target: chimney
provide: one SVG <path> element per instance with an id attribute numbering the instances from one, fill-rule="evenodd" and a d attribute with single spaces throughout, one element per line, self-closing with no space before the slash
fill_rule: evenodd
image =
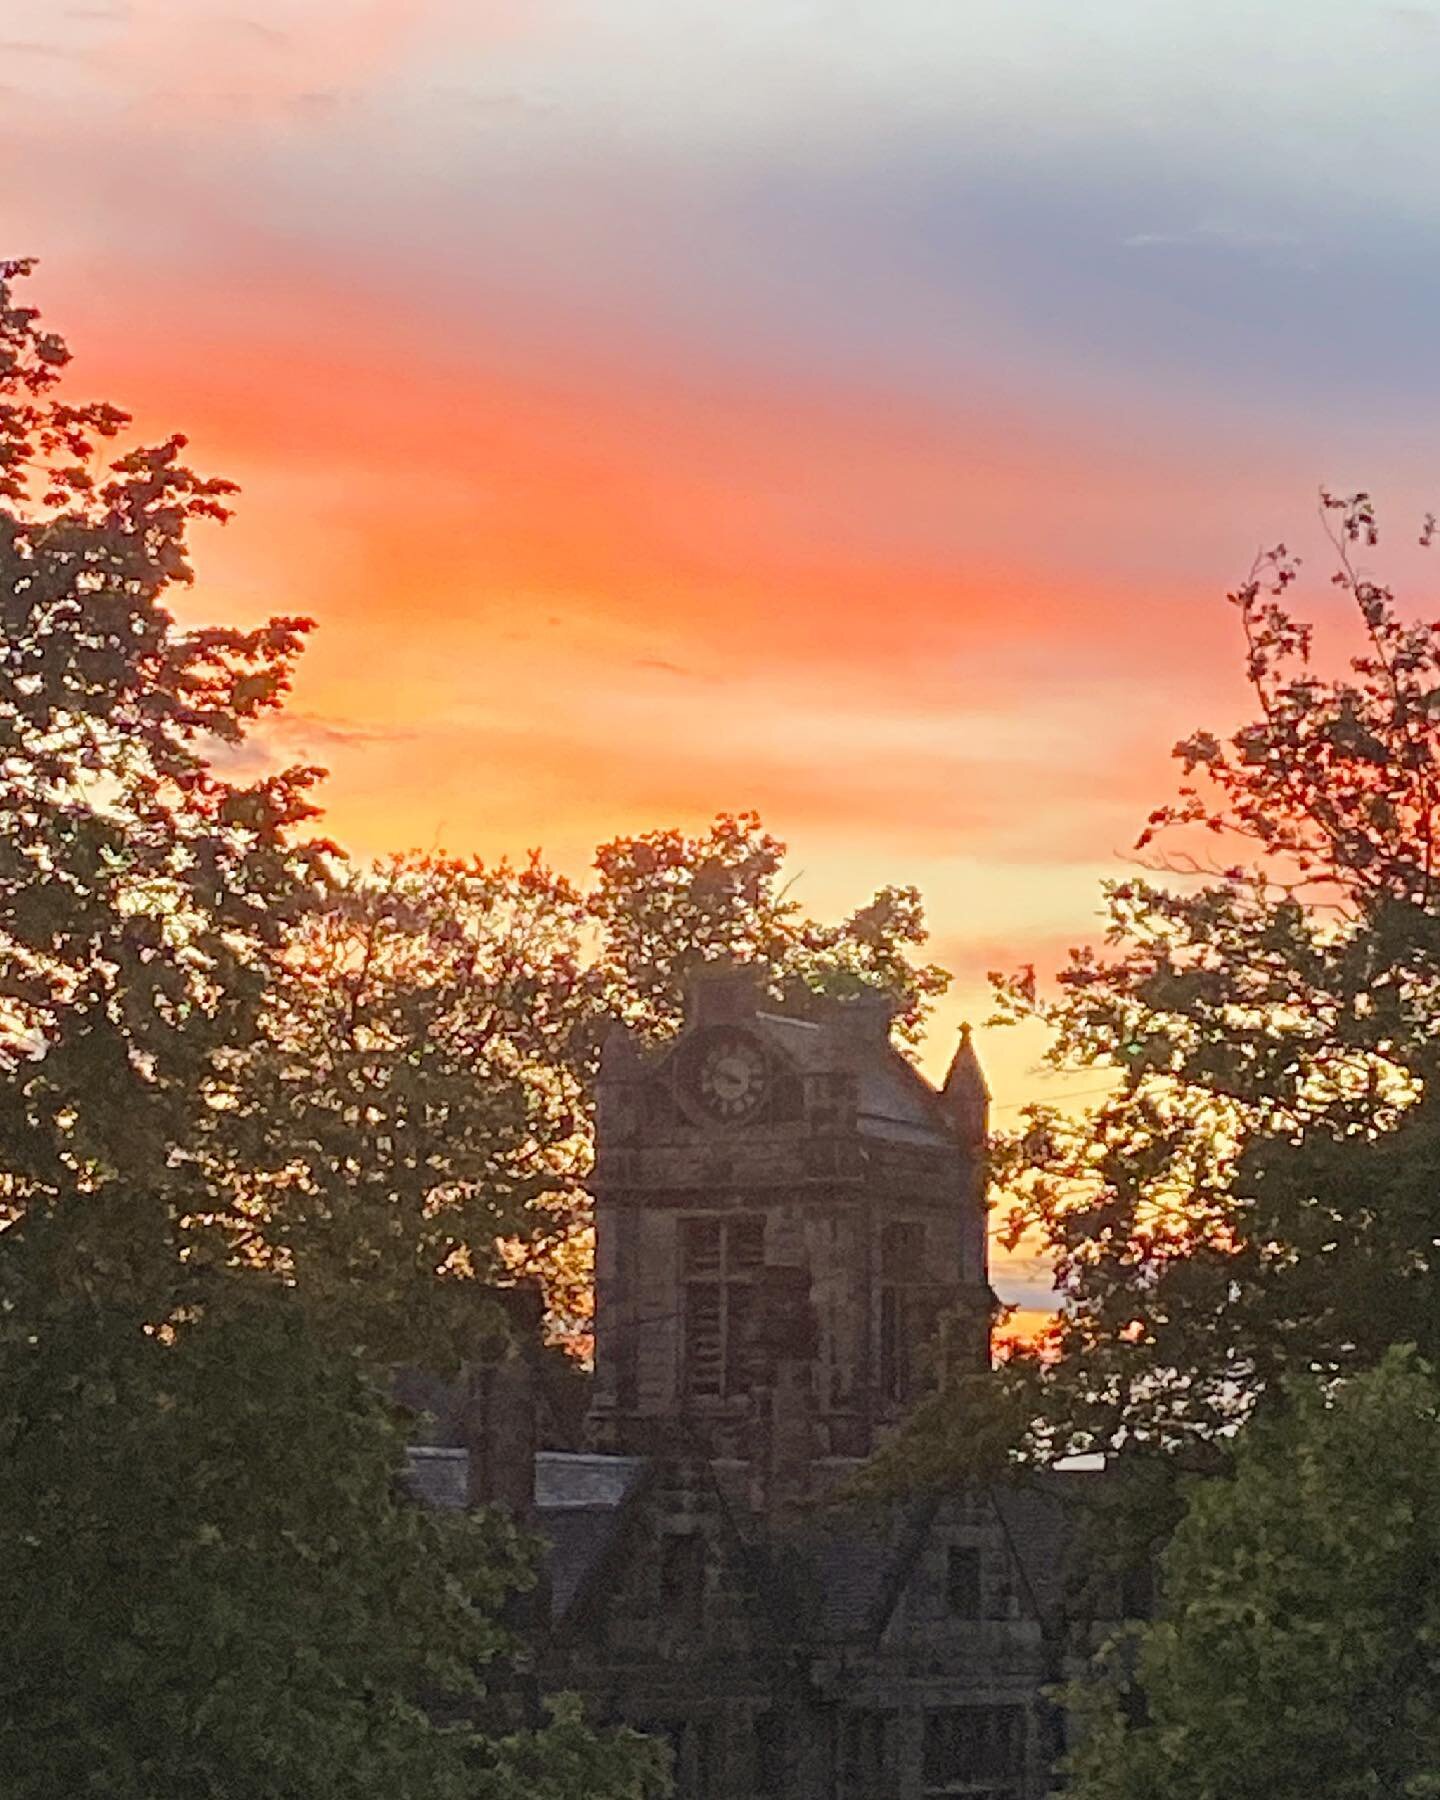
<path id="1" fill-rule="evenodd" d="M 597 1142 L 602 1150 L 627 1138 L 638 1123 L 637 1101 L 633 1084 L 643 1070 L 643 1059 L 633 1036 L 617 1018 L 611 1022 L 602 1043 L 595 1093 Z"/>
<path id="2" fill-rule="evenodd" d="M 941 1106 L 961 1142 L 972 1148 L 982 1147 L 988 1134 L 989 1092 L 973 1043 L 970 1025 L 966 1023 L 961 1028 L 960 1040 L 940 1092 Z"/>
<path id="3" fill-rule="evenodd" d="M 633 1036 L 620 1019 L 612 1018 L 601 1044 L 600 1067 L 601 1079 L 627 1079 L 640 1065 L 642 1060 Z"/>
<path id="4" fill-rule="evenodd" d="M 731 960 L 718 960 L 698 965 L 690 971 L 685 984 L 687 1025 L 693 1026 L 742 1022 L 752 1018 L 760 1005 L 763 993 L 763 971 L 755 965 Z"/>
<path id="5" fill-rule="evenodd" d="M 490 1298 L 499 1304 L 506 1317 L 506 1333 L 490 1355 L 467 1366 L 464 1398 L 459 1432 L 468 1454 L 467 1505 L 501 1507 L 518 1520 L 526 1519 L 533 1508 L 537 1430 L 538 1383 L 536 1366 L 544 1304 L 539 1283 L 529 1282 L 511 1288 L 491 1290 Z"/>
<path id="6" fill-rule="evenodd" d="M 885 1046 L 890 1044 L 894 1021 L 899 1009 L 893 995 L 877 990 L 872 990 L 853 997 L 843 1002 L 840 1017 L 855 1040 L 867 1044 Z"/>

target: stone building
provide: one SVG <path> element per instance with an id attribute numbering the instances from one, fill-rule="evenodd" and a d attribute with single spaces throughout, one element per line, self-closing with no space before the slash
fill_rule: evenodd
<path id="1" fill-rule="evenodd" d="M 916 1395 L 928 1340 L 941 1313 L 967 1306 L 974 1322 L 970 1354 L 983 1359 L 990 1302 L 982 1167 L 987 1098 L 979 1066 L 967 1040 L 938 1095 L 890 1042 L 891 1010 L 884 1000 L 851 1003 L 815 1020 L 766 1011 L 743 970 L 696 982 L 685 1028 L 674 1046 L 647 1059 L 618 1032 L 607 1045 L 600 1081 L 596 1171 L 596 1363 L 592 1426 L 597 1447 L 624 1453 L 681 1437 L 706 1455 L 758 1461 L 756 1437 L 799 1433 L 796 1443 L 770 1446 L 769 1461 L 864 1457 Z"/>
<path id="2" fill-rule="evenodd" d="M 990 1312 L 983 1163 L 988 1094 L 967 1037 L 937 1092 L 891 1044 L 889 1009 L 861 1001 L 801 1019 L 771 1011 L 742 971 L 719 971 L 694 986 L 683 1033 L 666 1049 L 645 1053 L 618 1033 L 606 1047 L 600 1083 L 595 1177 L 597 1297 L 591 1451 L 534 1453 L 525 1447 L 523 1380 L 496 1373 L 443 1445 L 416 1452 L 416 1481 L 437 1502 L 534 1497 L 529 1516 L 550 1546 L 539 1654 L 545 1685 L 579 1690 L 597 1720 L 629 1722 L 671 1740 L 680 1795 L 702 1800 L 784 1795 L 785 1800 L 1033 1800 L 1049 1792 L 1063 1725 L 1043 1691 L 1063 1675 L 1074 1633 L 1068 1572 L 1074 1516 L 1088 1478 L 865 1507 L 846 1497 L 850 1478 L 930 1378 L 939 1320 L 945 1356 L 985 1360 Z"/>

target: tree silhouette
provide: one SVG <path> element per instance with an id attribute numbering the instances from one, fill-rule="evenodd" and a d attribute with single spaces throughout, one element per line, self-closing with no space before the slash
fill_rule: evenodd
<path id="1" fill-rule="evenodd" d="M 212 746 L 234 744 L 284 696 L 306 622 L 280 617 L 254 631 L 180 630 L 164 602 L 190 576 L 187 535 L 195 519 L 223 519 L 231 487 L 185 467 L 181 440 L 124 448 L 129 420 L 110 405 L 72 405 L 56 392 L 69 352 L 13 294 L 26 263 L 0 264 L 0 1143 L 0 1663 L 0 1765 L 15 1800 L 88 1790 L 138 1799 L 172 1793 L 562 1800 L 577 1791 L 641 1800 L 662 1790 L 652 1749 L 633 1737 L 597 1737 L 571 1716 L 527 1731 L 478 1686 L 487 1664 L 504 1690 L 510 1657 L 495 1611 L 525 1567 L 510 1529 L 479 1516 L 442 1520 L 401 1500 L 399 1426 L 366 1372 L 363 1305 L 328 1304 L 358 1272 L 330 1241 L 316 1270 L 301 1221 L 276 1241 L 255 1183 L 239 1181 L 237 1156 L 258 1140 L 257 1101 L 284 1098 L 272 1064 L 277 1006 L 300 1013 L 307 995 L 294 954 L 334 911 L 328 847 L 302 837 L 315 771 L 291 770 L 241 785 L 217 773 Z M 350 1119 L 346 1166 L 359 1190 L 379 1183 L 403 1200 L 407 1165 L 364 1106 Z M 330 1153 L 321 1107 L 306 1093 L 306 1131 Z M 443 1728 L 429 1710 L 441 1702 L 462 1722 Z"/>
<path id="2" fill-rule="evenodd" d="M 1372 1366 L 1397 1342 L 1440 1354 L 1439 1192 L 1440 898 L 1434 861 L 1440 797 L 1440 622 L 1409 622 L 1366 564 L 1380 534 L 1369 496 L 1322 499 L 1336 559 L 1333 580 L 1355 623 L 1353 654 L 1333 672 L 1319 666 L 1312 627 L 1291 609 L 1299 565 L 1283 546 L 1264 556 L 1230 599 L 1241 626 L 1256 716 L 1227 740 L 1201 731 L 1176 746 L 1185 779 L 1177 800 L 1154 811 L 1139 842 L 1152 868 L 1106 884 L 1106 945 L 1074 951 L 1051 989 L 1030 970 L 998 982 L 1001 1017 L 1044 1022 L 1053 1068 L 1099 1074 L 1105 1097 L 1078 1112 L 1036 1105 L 993 1148 L 1009 1241 L 1026 1237 L 1056 1268 L 1060 1315 L 1039 1344 L 1016 1347 L 992 1380 L 960 1383 L 918 1419 L 906 1455 L 937 1473 L 985 1443 L 999 1460 L 1049 1461 L 1072 1452 L 1159 1454 L 1197 1468 L 1224 1464 L 1231 1429 L 1291 1373 L 1346 1374 Z"/>

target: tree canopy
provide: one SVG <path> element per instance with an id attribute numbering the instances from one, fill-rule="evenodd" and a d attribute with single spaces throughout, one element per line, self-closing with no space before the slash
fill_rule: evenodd
<path id="1" fill-rule="evenodd" d="M 1374 1369 L 1335 1385 L 1312 1378 L 1287 1379 L 1284 1404 L 1244 1428 L 1237 1441 L 1233 1479 L 1192 1482 L 1182 1519 L 1163 1557 L 1159 1615 L 1111 1644 L 1098 1670 L 1069 1693 L 1078 1739 L 1067 1790 L 1078 1800 L 1211 1800 L 1218 1796 L 1265 1795 L 1267 1800 L 1413 1800 L 1440 1794 L 1440 1714 L 1435 1705 L 1440 1607 L 1440 1393 L 1430 1368 L 1407 1351 L 1390 1351 Z"/>
<path id="2" fill-rule="evenodd" d="M 689 975 L 717 958 L 755 965 L 778 1002 L 802 1012 L 820 1000 L 882 990 L 895 1006 L 901 1032 L 913 1042 L 948 976 L 911 958 L 927 936 L 915 890 L 888 887 L 836 926 L 812 920 L 787 891 L 784 846 L 753 814 L 721 814 L 702 833 L 659 830 L 602 844 L 591 880 L 576 884 L 534 856 L 519 866 L 416 853 L 346 870 L 289 932 L 279 974 L 225 1134 L 233 1158 L 234 1212 L 248 1222 L 248 1247 L 326 1293 L 350 1333 L 397 1353 L 453 1355 L 474 1321 L 474 1282 L 525 1270 L 544 1278 L 561 1335 L 583 1342 L 588 1324 L 590 1246 L 586 1189 L 593 1147 L 592 1082 L 602 1038 L 615 1019 L 656 1040 L 679 1029 Z"/>
<path id="3" fill-rule="evenodd" d="M 1027 1240 L 1056 1268 L 1060 1316 L 1041 1343 L 1014 1349 L 992 1383 L 961 1383 L 918 1420 L 912 1448 L 938 1468 L 974 1441 L 1027 1462 L 1078 1452 L 1162 1453 L 1198 1467 L 1223 1463 L 1229 1431 L 1290 1372 L 1341 1375 L 1373 1365 L 1396 1342 L 1440 1355 L 1437 1087 L 1440 1003 L 1440 622 L 1411 622 L 1369 567 L 1380 537 L 1373 504 L 1365 494 L 1322 502 L 1334 552 L 1333 589 L 1351 621 L 1327 608 L 1328 650 L 1293 605 L 1300 564 L 1280 545 L 1229 598 L 1241 628 L 1255 716 L 1227 739 L 1202 730 L 1176 746 L 1185 775 L 1177 800 L 1154 811 L 1139 842 L 1149 867 L 1107 883 L 1105 945 L 1073 951 L 1052 987 L 1028 970 L 998 983 L 1002 1017 L 1044 1022 L 1054 1068 L 1094 1074 L 1105 1095 L 1080 1111 L 1036 1106 L 993 1149 L 1009 1241 Z"/>
<path id="4" fill-rule="evenodd" d="M 580 1223 L 587 1116 L 583 1083 L 595 1009 L 581 970 L 584 902 L 573 885 L 534 859 L 519 868 L 431 856 L 391 858 L 368 869 L 344 868 L 326 896 L 290 930 L 224 1134 L 236 1209 L 252 1222 L 252 1252 L 301 1285 L 339 1339 L 382 1359 L 426 1357 L 451 1364 L 474 1344 L 477 1284 L 506 1278 L 526 1255 L 544 1257 Z"/>
<path id="5" fill-rule="evenodd" d="M 180 628 L 166 603 L 190 577 L 188 533 L 195 520 L 224 519 L 231 484 L 195 475 L 182 461 L 183 438 L 135 448 L 124 413 L 59 397 L 68 350 L 13 293 L 27 264 L 0 264 L 0 1157 L 0 1762 L 6 1794 L 338 1796 L 566 1800 L 580 1791 L 640 1800 L 663 1791 L 654 1748 L 624 1734 L 598 1737 L 571 1714 L 537 1729 L 504 1705 L 516 1654 L 495 1621 L 502 1596 L 526 1575 L 513 1534 L 482 1514 L 447 1520 L 420 1511 L 401 1495 L 401 1429 L 376 1386 L 368 1319 L 404 1289 L 346 1226 L 345 1190 L 385 1189 L 399 1218 L 430 1166 L 407 1149 L 407 1055 L 393 1055 L 390 1011 L 370 1007 L 363 1031 L 289 1091 L 282 1056 L 307 1026 L 316 1045 L 334 1024 L 305 982 L 301 948 L 342 915 L 333 850 L 304 835 L 315 771 L 291 769 L 245 784 L 220 773 L 213 749 L 236 744 L 285 694 L 307 623 L 282 616 L 252 631 Z M 367 1054 L 388 1061 L 391 1113 L 345 1099 Z M 264 1182 L 294 1171 L 307 1202 L 277 1221 Z M 432 1013 L 465 1038 L 443 971 L 427 988 Z M 455 1081 L 452 1060 L 423 1073 L 438 1104 Z M 455 1144 L 456 1179 L 475 1177 L 476 1154 Z M 370 936 L 398 959 L 382 918 Z M 493 902 L 524 906 L 513 886 Z M 339 1229 L 314 1228 L 327 1206 Z"/>
<path id="6" fill-rule="evenodd" d="M 563 1703 L 548 1725 L 523 1718 L 510 1698 L 518 1651 L 496 1624 L 503 1595 L 527 1579 L 525 1554 L 493 1518 L 433 1518 L 402 1499 L 402 1431 L 377 1382 L 395 1359 L 455 1362 L 484 1336 L 486 1285 L 529 1265 L 578 1287 L 590 1142 L 588 1083 L 606 1027 L 617 1015 L 654 1037 L 675 1030 L 691 970 L 720 956 L 751 960 L 789 1004 L 883 987 L 913 1038 L 945 976 L 910 959 L 926 935 L 918 895 L 893 888 L 835 927 L 808 919 L 783 884 L 784 847 L 751 814 L 722 815 L 701 834 L 661 831 L 604 845 L 588 886 L 544 866 L 404 855 L 361 869 L 313 832 L 315 769 L 233 779 L 248 736 L 286 697 L 309 621 L 282 615 L 250 631 L 179 625 L 172 599 L 191 580 L 190 528 L 227 517 L 233 487 L 187 467 L 182 437 L 137 447 L 125 413 L 61 397 L 69 351 L 14 294 L 28 264 L 0 264 L 0 1213 L 0 1633 L 23 1674 L 0 1701 L 0 1751 L 22 1797 L 93 1784 L 141 1800 L 157 1792 L 648 1799 L 663 1787 L 654 1748 L 624 1734 L 597 1734 Z"/>
<path id="7" fill-rule="evenodd" d="M 262 1293 L 168 1342 L 137 1330 L 128 1308 L 69 1305 L 36 1340 L 28 1358 L 6 1355 L 0 1615 L 10 1647 L 0 1743 L 6 1795 L 43 1797 L 92 1789 L 109 1794 L 464 1794 L 463 1744 L 431 1729 L 422 1706 L 431 1695 L 466 1696 L 503 1643 L 493 1615 L 525 1565 L 502 1529 L 394 1503 L 397 1433 L 356 1364 L 323 1348 L 298 1308 L 278 1293 Z"/>
<path id="8" fill-rule="evenodd" d="M 774 999 L 802 1013 L 820 997 L 847 999 L 876 989 L 891 996 L 902 1041 L 917 1043 L 935 999 L 945 991 L 950 977 L 935 964 L 914 964 L 909 953 L 923 946 L 927 937 L 921 897 L 913 887 L 887 887 L 839 924 L 826 925 L 807 916 L 783 879 L 786 845 L 764 829 L 755 813 L 720 814 L 706 833 L 695 835 L 672 829 L 615 839 L 596 852 L 597 879 L 588 903 L 602 934 L 596 972 L 605 1002 L 612 1013 L 654 1035 L 666 1035 L 680 1023 L 687 977 L 699 965 L 721 959 L 753 964 L 763 972 Z"/>
<path id="9" fill-rule="evenodd" d="M 208 752 L 214 743 L 234 743 L 285 695 L 307 621 L 281 616 L 254 630 L 178 630 L 164 600 L 191 577 L 187 534 L 196 519 L 224 519 L 232 484 L 198 476 L 181 461 L 182 437 L 100 458 L 127 431 L 128 417 L 108 404 L 71 404 L 55 392 L 70 353 L 13 294 L 27 264 L 0 264 L 0 768 L 0 1150 L 8 1268 L 43 1239 L 56 1255 L 45 1278 L 61 1285 L 124 1282 L 162 1319 L 217 1246 L 211 1242 L 224 1202 L 206 1183 L 206 1148 L 223 1109 L 235 1053 L 251 1040 L 280 946 L 317 888 L 317 847 L 299 839 L 315 771 L 290 770 L 244 785 L 220 777 Z"/>

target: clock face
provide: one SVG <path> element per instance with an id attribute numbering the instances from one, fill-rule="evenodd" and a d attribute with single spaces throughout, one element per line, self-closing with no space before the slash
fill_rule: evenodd
<path id="1" fill-rule="evenodd" d="M 734 1032 L 716 1033 L 700 1047 L 694 1079 L 696 1097 L 709 1114 L 724 1121 L 739 1120 L 751 1114 L 762 1101 L 766 1084 L 766 1058 L 760 1046 L 747 1036 Z"/>

